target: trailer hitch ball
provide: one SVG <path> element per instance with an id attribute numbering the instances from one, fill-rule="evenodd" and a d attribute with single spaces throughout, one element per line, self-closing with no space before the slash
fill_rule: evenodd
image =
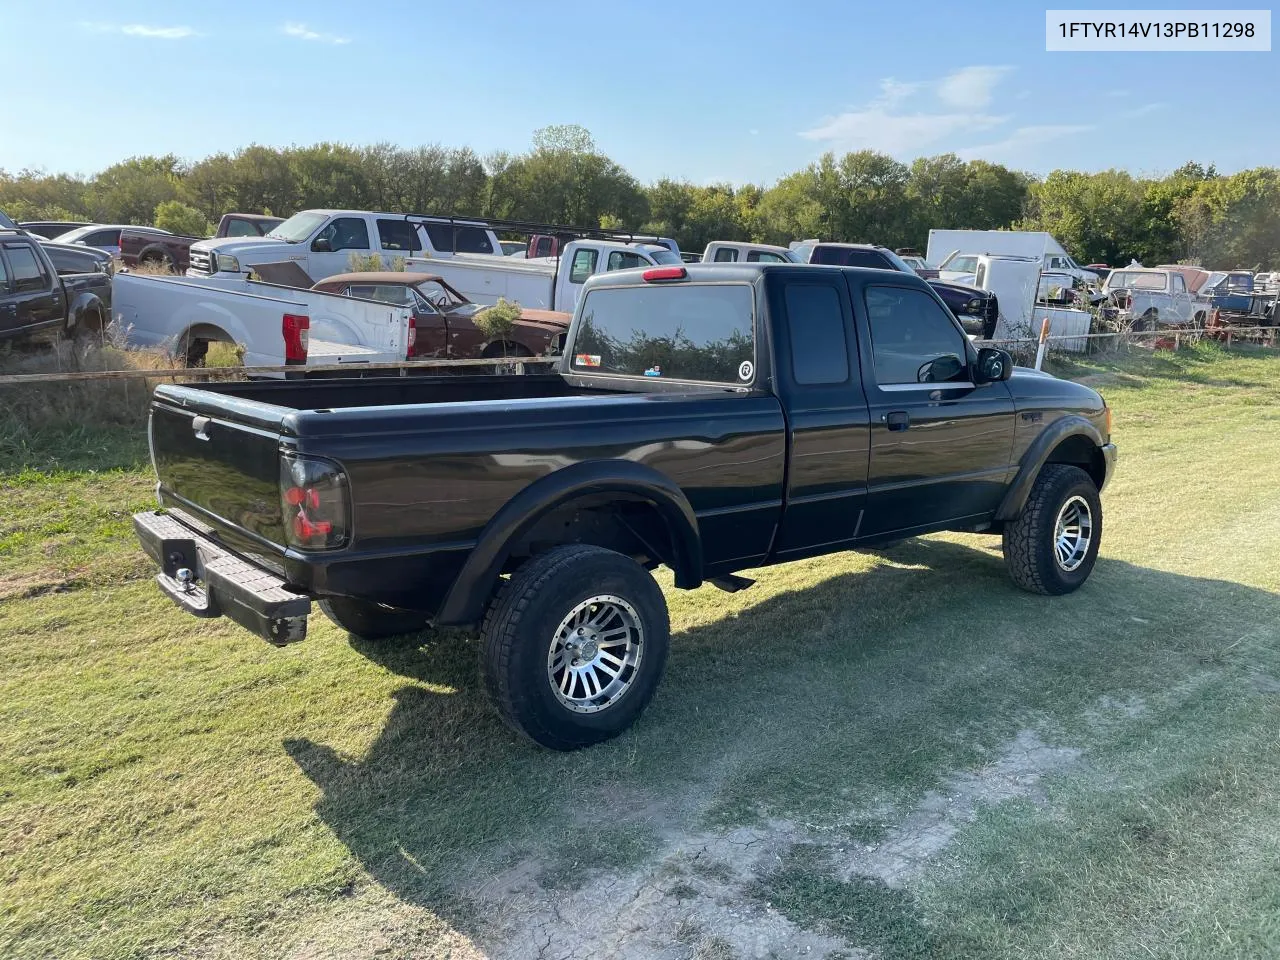
<path id="1" fill-rule="evenodd" d="M 182 567 L 177 570 L 175 574 L 175 578 L 185 591 L 189 593 L 193 590 L 194 574 L 190 568 Z"/>

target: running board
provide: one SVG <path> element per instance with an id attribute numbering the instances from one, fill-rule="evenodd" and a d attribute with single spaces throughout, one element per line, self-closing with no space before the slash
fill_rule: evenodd
<path id="1" fill-rule="evenodd" d="M 751 587 L 755 585 L 756 581 L 736 575 L 731 574 L 725 576 L 713 578 L 708 581 L 714 586 L 723 591 L 729 593 L 735 593 Z"/>

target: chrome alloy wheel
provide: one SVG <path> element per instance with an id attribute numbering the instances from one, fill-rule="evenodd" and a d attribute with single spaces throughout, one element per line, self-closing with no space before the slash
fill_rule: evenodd
<path id="1" fill-rule="evenodd" d="M 602 595 L 583 600 L 562 620 L 551 641 L 547 662 L 548 680 L 560 703 L 570 710 L 579 713 L 594 713 L 616 704 L 630 689 L 643 655 L 643 628 L 638 614 L 632 605 L 618 596 Z"/>
<path id="2" fill-rule="evenodd" d="M 1073 572 L 1083 563 L 1088 553 L 1093 533 L 1093 519 L 1089 504 L 1083 497 L 1076 495 L 1068 499 L 1063 505 L 1058 514 L 1055 527 L 1055 558 L 1059 567 L 1066 572 Z"/>

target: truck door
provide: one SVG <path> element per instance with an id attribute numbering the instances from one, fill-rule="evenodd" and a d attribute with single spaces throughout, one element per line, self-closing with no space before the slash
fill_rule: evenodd
<path id="1" fill-rule="evenodd" d="M 1015 404 L 1005 382 L 976 385 L 971 381 L 969 346 L 961 328 L 931 292 L 885 282 L 851 283 L 852 300 L 857 318 L 861 368 L 870 417 L 869 495 L 861 536 L 872 537 L 950 524 L 955 521 L 988 519 L 997 508 L 1016 466 L 1012 461 Z"/>
<path id="2" fill-rule="evenodd" d="M 372 251 L 368 223 L 364 217 L 335 217 L 326 224 L 312 240 L 306 266 L 307 272 L 316 280 L 350 271 L 350 255 L 368 256 Z"/>
<path id="3" fill-rule="evenodd" d="M 66 306 L 61 283 L 48 269 L 45 263 L 27 240 L 5 242 L 3 246 L 13 293 L 6 299 L 13 310 L 7 312 L 6 321 L 14 330 L 48 324 L 65 318 Z"/>
<path id="4" fill-rule="evenodd" d="M 583 285 L 589 277 L 596 272 L 600 253 L 598 248 L 575 244 L 570 245 L 560 258 L 553 301 L 553 309 L 566 312 L 574 312 Z"/>
<path id="5" fill-rule="evenodd" d="M 1191 322 L 1193 311 L 1193 304 L 1186 287 L 1185 279 L 1181 273 L 1171 273 L 1172 307 L 1170 321 L 1180 324 Z"/>
<path id="6" fill-rule="evenodd" d="M 770 316 L 775 320 L 774 378 L 787 412 L 789 460 L 785 509 L 773 550 L 778 559 L 794 559 L 807 554 L 830 551 L 836 544 L 851 543 L 858 537 L 866 506 L 870 431 L 867 403 L 859 372 L 848 287 L 841 276 L 822 273 L 818 276 L 784 275 L 769 287 Z M 779 317 L 785 320 L 784 330 L 778 328 Z"/>

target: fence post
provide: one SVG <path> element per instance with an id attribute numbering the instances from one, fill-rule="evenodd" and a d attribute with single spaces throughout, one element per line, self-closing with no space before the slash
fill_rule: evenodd
<path id="1" fill-rule="evenodd" d="M 1034 364 L 1034 369 L 1038 371 L 1042 369 L 1042 365 L 1047 349 L 1050 327 L 1050 318 L 1047 314 L 1043 320 L 1039 336 L 1039 342 Z"/>

